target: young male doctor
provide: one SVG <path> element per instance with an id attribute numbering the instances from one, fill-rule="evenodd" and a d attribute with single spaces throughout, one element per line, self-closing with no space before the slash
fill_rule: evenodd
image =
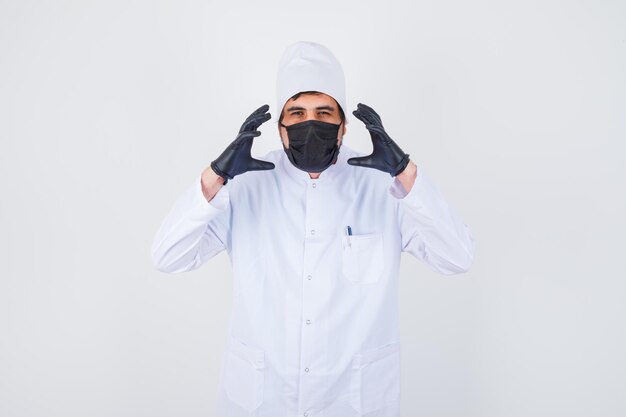
<path id="1" fill-rule="evenodd" d="M 360 103 L 352 114 L 365 124 L 373 143 L 373 153 L 364 156 L 342 143 L 347 121 L 344 73 L 339 62 L 327 48 L 314 42 L 296 42 L 287 48 L 279 63 L 277 81 L 278 107 L 281 111 L 278 127 L 282 148 L 270 152 L 260 159 L 251 158 L 251 145 L 260 125 L 271 118 L 266 104 L 247 117 L 234 141 L 207 167 L 175 204 L 157 232 L 152 247 L 153 262 L 160 271 L 174 273 L 196 269 L 223 250 L 230 256 L 233 272 L 233 296 L 227 348 L 223 358 L 215 417 L 357 417 L 400 417 L 400 350 L 398 312 L 398 280 L 401 251 L 410 253 L 436 271 L 446 275 L 466 272 L 473 261 L 474 239 L 470 231 L 423 172 L 387 133 L 378 114 L 370 107 Z"/>

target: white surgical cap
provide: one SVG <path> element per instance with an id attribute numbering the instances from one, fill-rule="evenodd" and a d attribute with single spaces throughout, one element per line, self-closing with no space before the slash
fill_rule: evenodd
<path id="1" fill-rule="evenodd" d="M 277 112 L 279 116 L 285 104 L 291 97 L 297 93 L 305 91 L 318 91 L 333 97 L 341 107 L 345 114 L 347 123 L 347 112 L 344 74 L 340 63 L 328 48 L 318 43 L 306 41 L 299 41 L 286 48 L 279 62 L 276 85 L 277 89 Z"/>

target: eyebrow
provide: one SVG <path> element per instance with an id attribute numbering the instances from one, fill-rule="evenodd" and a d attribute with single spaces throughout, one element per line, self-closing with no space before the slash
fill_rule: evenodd
<path id="1" fill-rule="evenodd" d="M 334 108 L 328 105 L 322 105 L 324 106 L 319 106 L 315 108 L 318 110 L 327 110 L 331 111 L 331 112 L 335 110 Z M 299 106 L 292 106 L 287 109 L 288 112 L 298 110 L 307 110 L 303 107 Z"/>

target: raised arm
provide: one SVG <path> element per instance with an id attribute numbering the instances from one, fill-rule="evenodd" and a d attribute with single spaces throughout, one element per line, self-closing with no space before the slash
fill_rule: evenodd
<path id="1" fill-rule="evenodd" d="M 152 262 L 159 271 L 173 273 L 182 272 L 195 269 L 225 249 L 229 249 L 230 202 L 228 188 L 222 185 L 224 180 L 208 168 L 203 173 L 177 200 L 155 235 L 151 249 Z"/>
<path id="2" fill-rule="evenodd" d="M 267 104 L 260 107 L 247 117 L 234 141 L 212 162 L 177 201 L 155 235 L 151 250 L 152 259 L 156 268 L 164 272 L 182 272 L 195 269 L 224 249 L 230 250 L 230 231 L 231 209 L 229 191 L 226 183 L 236 176 L 249 171 L 271 170 L 275 168 L 273 163 L 256 159 L 251 156 L 252 139 L 262 133 L 257 130 L 260 125 L 271 118 Z"/>
<path id="3" fill-rule="evenodd" d="M 397 200 L 399 205 L 398 216 L 399 226 L 402 237 L 402 251 L 407 252 L 424 262 L 432 269 L 443 274 L 450 275 L 465 272 L 469 269 L 474 260 L 475 239 L 470 229 L 447 202 L 439 191 L 420 167 L 414 171 L 410 170 L 395 177 L 389 189 L 390 195 Z M 411 185 L 409 189 L 406 184 Z"/>
<path id="4" fill-rule="evenodd" d="M 435 186 L 409 158 L 409 154 L 405 153 L 387 133 L 382 123 L 380 115 L 371 107 L 359 102 L 353 115 L 363 122 L 372 139 L 373 151 L 371 155 L 347 159 L 348 164 L 376 169 L 389 173 L 394 179 L 389 189 L 390 194 L 398 201 L 398 213 L 399 225 L 402 237 L 402 250 L 411 254 L 423 261 L 436 271 L 448 275 L 464 272 L 468 270 L 473 261 L 475 240 L 469 228 L 447 203 Z"/>

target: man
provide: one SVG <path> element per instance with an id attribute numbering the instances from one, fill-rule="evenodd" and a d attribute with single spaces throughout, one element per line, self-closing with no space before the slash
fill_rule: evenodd
<path id="1" fill-rule="evenodd" d="M 397 299 L 400 252 L 408 252 L 442 274 L 464 273 L 473 262 L 474 240 L 469 228 L 459 219 L 429 179 L 387 133 L 378 114 L 370 107 L 360 103 L 352 114 L 365 124 L 373 143 L 372 155 L 362 155 L 341 143 L 346 130 L 345 80 L 340 64 L 328 49 L 314 42 L 298 42 L 288 47 L 280 61 L 277 82 L 279 119 L 278 129 L 283 148 L 269 152 L 261 159 L 253 159 L 249 150 L 261 124 L 270 119 L 267 104 L 254 111 L 244 122 L 236 139 L 217 157 L 178 201 L 157 232 L 152 248 L 153 261 L 160 271 L 178 272 L 196 269 L 224 249 L 229 253 L 233 270 L 233 299 L 228 342 L 221 371 L 216 417 L 256 416 L 261 417 L 348 417 L 355 416 L 398 417 L 400 408 L 400 352 Z"/>

